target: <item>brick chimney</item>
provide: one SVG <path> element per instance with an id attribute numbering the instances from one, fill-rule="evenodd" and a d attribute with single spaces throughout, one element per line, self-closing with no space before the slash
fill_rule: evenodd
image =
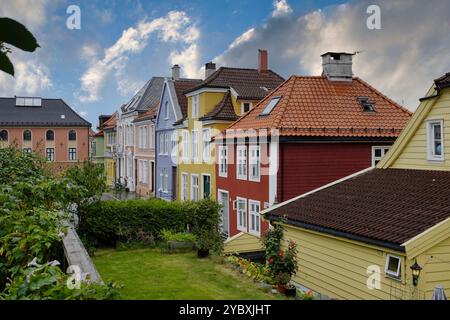
<path id="1" fill-rule="evenodd" d="M 180 66 L 178 64 L 174 64 L 176 65 L 173 65 L 172 70 L 172 76 L 173 80 L 179 80 L 180 78 Z"/>
<path id="2" fill-rule="evenodd" d="M 323 74 L 331 81 L 352 81 L 353 74 L 352 69 L 352 57 L 354 54 L 342 52 L 328 52 L 322 55 Z"/>
<path id="3" fill-rule="evenodd" d="M 259 49 L 258 52 L 258 70 L 260 73 L 267 72 L 268 70 L 268 54 L 267 50 L 263 49 Z"/>
<path id="4" fill-rule="evenodd" d="M 209 62 L 205 64 L 205 79 L 209 77 L 211 75 L 216 71 L 216 64 L 212 62 Z"/>

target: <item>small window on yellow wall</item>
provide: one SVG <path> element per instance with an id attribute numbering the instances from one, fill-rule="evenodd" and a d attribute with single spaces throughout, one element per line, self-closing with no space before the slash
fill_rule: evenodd
<path id="1" fill-rule="evenodd" d="M 428 160 L 444 161 L 444 131 L 443 120 L 431 120 L 427 122 L 428 151 Z"/>
<path id="2" fill-rule="evenodd" d="M 396 256 L 390 255 L 388 254 L 387 256 L 385 270 L 386 275 L 393 278 L 400 279 L 401 277 L 401 273 L 400 275 L 401 269 L 401 258 Z"/>

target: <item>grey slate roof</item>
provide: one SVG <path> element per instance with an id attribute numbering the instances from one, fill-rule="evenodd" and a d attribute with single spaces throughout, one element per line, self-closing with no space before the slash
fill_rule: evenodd
<path id="1" fill-rule="evenodd" d="M 79 115 L 61 99 L 42 99 L 42 106 L 16 106 L 16 100 L 14 97 L 10 98 L 1 97 L 0 100 L 0 126 L 78 126 L 89 127 L 92 125 Z M 60 118 L 64 114 L 64 119 Z"/>
<path id="2" fill-rule="evenodd" d="M 135 111 L 147 111 L 148 109 L 153 107 L 156 108 L 159 102 L 164 84 L 165 77 L 152 77 L 133 97 L 123 108 L 124 113 Z"/>

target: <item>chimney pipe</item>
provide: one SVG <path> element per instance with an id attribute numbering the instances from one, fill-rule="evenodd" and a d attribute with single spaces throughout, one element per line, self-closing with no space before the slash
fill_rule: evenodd
<path id="1" fill-rule="evenodd" d="M 322 55 L 323 74 L 331 81 L 352 81 L 353 74 L 352 69 L 352 58 L 354 54 L 342 52 L 328 52 Z"/>
<path id="2" fill-rule="evenodd" d="M 172 76 L 173 80 L 179 80 L 180 78 L 180 66 L 178 64 L 174 64 L 176 65 L 173 65 L 172 70 Z"/>
<path id="3" fill-rule="evenodd" d="M 258 71 L 261 73 L 267 72 L 268 70 L 268 51 L 264 49 L 259 49 L 258 52 Z"/>
<path id="4" fill-rule="evenodd" d="M 216 64 L 212 62 L 209 62 L 205 64 L 205 79 L 212 75 L 216 70 Z"/>

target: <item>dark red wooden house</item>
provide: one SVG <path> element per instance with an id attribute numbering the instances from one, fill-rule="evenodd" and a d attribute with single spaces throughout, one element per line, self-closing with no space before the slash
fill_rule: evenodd
<path id="1" fill-rule="evenodd" d="M 259 212 L 277 202 L 282 202 L 374 165 L 384 156 L 410 118 L 411 113 L 363 81 L 352 74 L 352 55 L 345 53 L 327 53 L 322 56 L 323 60 L 323 76 L 292 76 L 270 94 L 220 136 L 215 137 L 217 161 L 216 168 L 217 199 L 223 204 L 223 227 L 225 234 L 231 237 L 241 232 L 250 233 L 258 236 L 268 228 L 268 223 L 259 217 Z"/>

